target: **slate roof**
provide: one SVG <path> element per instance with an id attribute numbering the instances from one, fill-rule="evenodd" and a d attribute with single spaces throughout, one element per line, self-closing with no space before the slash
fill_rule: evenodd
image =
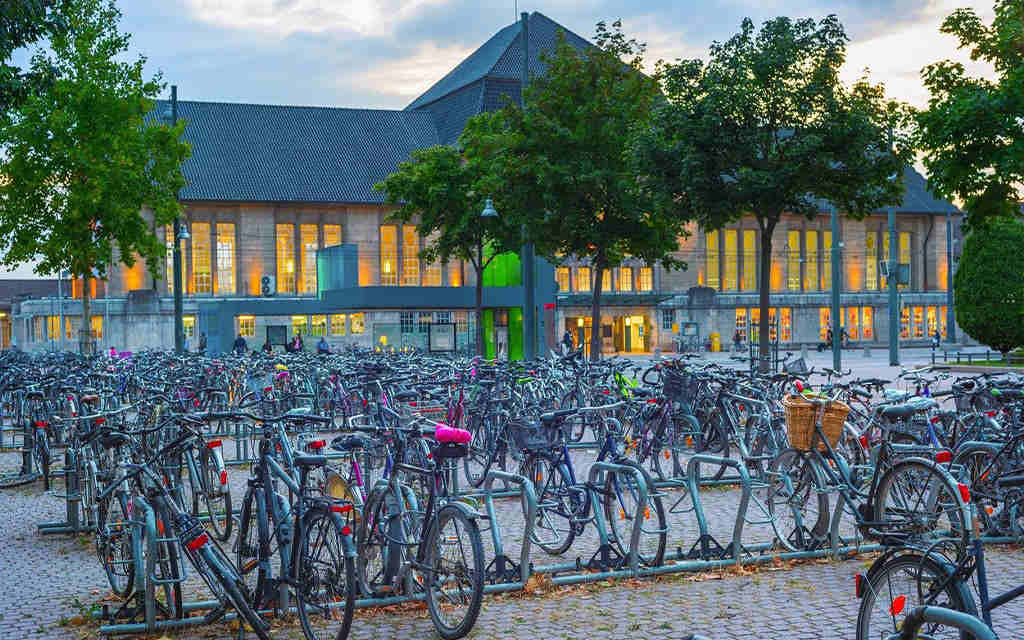
<path id="1" fill-rule="evenodd" d="M 437 131 L 430 113 L 409 111 L 287 106 L 178 101 L 178 116 L 187 121 L 185 138 L 192 146 L 192 155 L 183 166 L 188 183 L 181 193 L 182 200 L 344 203 L 384 203 L 383 195 L 373 190 L 373 185 L 393 171 L 413 150 L 439 144 Z M 155 112 L 169 114 L 169 102 L 158 101 Z"/>
<path id="2" fill-rule="evenodd" d="M 928 189 L 926 179 L 912 166 L 906 166 L 903 173 L 904 195 L 902 203 L 894 209 L 896 214 L 916 214 L 943 215 L 947 212 L 954 214 L 961 213 L 960 209 L 946 201 L 935 197 Z M 820 201 L 822 212 L 830 214 L 834 209 L 830 202 Z M 889 208 L 881 208 L 873 212 L 877 214 L 887 213 Z"/>
<path id="3" fill-rule="evenodd" d="M 9 278 L 11 279 L 0 279 L 0 308 L 9 309 L 14 299 L 19 297 L 28 298 L 38 298 L 51 296 L 55 297 L 58 291 L 57 280 L 53 279 Z M 70 283 L 65 281 L 63 291 L 65 295 L 70 295 Z"/>

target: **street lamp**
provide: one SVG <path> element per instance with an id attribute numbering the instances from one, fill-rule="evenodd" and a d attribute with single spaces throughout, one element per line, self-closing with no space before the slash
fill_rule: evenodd
<path id="1" fill-rule="evenodd" d="M 476 304 L 476 339 L 478 355 L 483 355 L 484 339 L 483 332 L 482 309 L 483 265 L 484 265 L 483 250 L 483 229 L 478 236 L 478 250 L 477 254 L 479 270 L 476 285 L 476 291 L 477 295 Z M 492 199 L 488 198 L 485 202 L 485 207 L 478 216 L 482 219 L 496 219 L 499 215 L 493 205 Z"/>
<path id="2" fill-rule="evenodd" d="M 480 216 L 482 218 L 494 218 L 498 217 L 498 213 L 494 207 L 492 199 L 488 198 L 486 200 L 484 209 L 481 211 Z"/>

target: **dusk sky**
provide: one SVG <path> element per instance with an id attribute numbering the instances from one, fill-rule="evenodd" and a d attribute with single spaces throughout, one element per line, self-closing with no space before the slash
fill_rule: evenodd
<path id="1" fill-rule="evenodd" d="M 150 72 L 163 71 L 165 82 L 178 85 L 180 99 L 234 102 L 401 109 L 497 31 L 514 20 L 517 9 L 512 0 L 161 0 L 118 0 L 123 15 L 121 29 L 132 34 L 132 49 L 147 56 Z M 956 51 L 956 40 L 937 31 L 943 19 L 958 6 L 973 6 L 988 23 L 992 18 L 992 2 L 954 0 L 708 0 L 694 3 L 677 0 L 645 0 L 635 1 L 522 0 L 517 11 L 539 11 L 582 36 L 591 38 L 596 21 L 622 19 L 626 34 L 648 44 L 649 62 L 705 56 L 711 41 L 728 39 L 746 16 L 758 23 L 778 15 L 820 18 L 835 12 L 845 25 L 850 39 L 845 80 L 852 81 L 867 67 L 874 82 L 885 82 L 890 96 L 924 107 L 928 96 L 920 81 L 920 68 L 938 59 L 953 58 L 969 62 L 965 53 Z M 984 74 L 985 68 L 969 63 L 968 67 Z"/>

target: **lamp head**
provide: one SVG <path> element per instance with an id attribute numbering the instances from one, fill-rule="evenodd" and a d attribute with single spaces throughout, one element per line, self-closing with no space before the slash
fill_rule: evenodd
<path id="1" fill-rule="evenodd" d="M 485 206 L 483 210 L 480 215 L 480 217 L 485 218 L 494 218 L 498 217 L 498 213 L 495 209 L 493 205 L 492 199 L 488 198 L 485 203 Z"/>

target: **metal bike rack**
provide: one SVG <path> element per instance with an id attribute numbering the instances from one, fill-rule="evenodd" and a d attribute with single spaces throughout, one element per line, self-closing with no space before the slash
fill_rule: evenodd
<path id="1" fill-rule="evenodd" d="M 518 568 L 519 583 L 507 582 L 494 582 L 510 587 L 515 584 L 520 584 L 520 588 L 526 584 L 530 576 L 531 570 L 529 557 L 532 537 L 536 519 L 537 501 L 536 492 L 532 481 L 521 475 L 494 470 L 489 472 L 484 483 L 484 500 L 490 525 L 495 557 L 487 567 L 494 566 L 493 574 L 499 579 L 511 577 Z M 499 524 L 494 507 L 492 486 L 495 479 L 519 485 L 522 499 L 525 509 L 525 526 L 518 567 L 504 553 Z"/>

